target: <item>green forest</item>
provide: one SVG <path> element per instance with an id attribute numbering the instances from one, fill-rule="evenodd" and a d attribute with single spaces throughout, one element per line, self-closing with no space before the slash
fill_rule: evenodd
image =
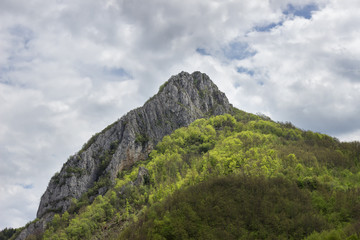
<path id="1" fill-rule="evenodd" d="M 119 172 L 115 185 L 106 179 L 100 179 L 98 184 L 111 186 L 110 191 L 91 199 L 91 189 L 79 199 L 73 199 L 71 208 L 63 214 L 56 214 L 44 233 L 33 235 L 27 239 L 206 239 L 304 239 L 308 240 L 323 239 L 360 239 L 360 142 L 342 142 L 327 135 L 299 129 L 289 123 L 275 122 L 264 116 L 255 115 L 234 109 L 234 114 L 215 116 L 197 120 L 187 127 L 178 129 L 158 143 L 146 161 L 138 162 L 130 169 Z M 133 185 L 138 175 L 139 167 L 144 167 L 149 171 L 141 185 Z"/>

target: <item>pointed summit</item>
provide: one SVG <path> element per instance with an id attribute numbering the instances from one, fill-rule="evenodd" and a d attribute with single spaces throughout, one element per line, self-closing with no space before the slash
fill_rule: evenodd
<path id="1" fill-rule="evenodd" d="M 219 115 L 232 112 L 232 107 L 224 93 L 222 93 L 206 74 L 199 72 L 190 73 L 182 72 L 177 75 L 173 76 L 161 86 L 158 93 L 152 97 L 141 107 L 131 111 L 99 133 L 93 136 L 83 147 L 79 152 L 69 158 L 60 171 L 52 177 L 46 190 L 42 197 L 37 214 L 38 222 L 29 226 L 20 234 L 18 239 L 23 239 L 37 229 L 43 229 L 55 213 L 62 213 L 69 209 L 73 198 L 80 199 L 80 197 L 91 200 L 98 195 L 105 193 L 120 171 L 131 167 L 135 162 L 146 159 L 151 151 L 162 138 L 179 128 L 187 126 L 192 122 L 197 119 L 212 115 Z"/>

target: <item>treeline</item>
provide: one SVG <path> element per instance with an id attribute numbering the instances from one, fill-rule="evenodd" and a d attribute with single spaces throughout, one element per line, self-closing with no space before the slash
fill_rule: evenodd
<path id="1" fill-rule="evenodd" d="M 0 232 L 0 240 L 5 240 L 9 239 L 16 234 L 17 230 L 12 228 L 6 228 L 1 231 Z"/>
<path id="2" fill-rule="evenodd" d="M 358 239 L 359 228 L 356 224 L 360 217 L 360 201 L 359 197 L 360 177 L 359 157 L 360 149 L 359 143 L 341 143 L 336 139 L 323 134 L 299 130 L 289 123 L 276 123 L 263 117 L 245 113 L 238 110 L 232 115 L 224 115 L 197 120 L 188 127 L 179 129 L 162 140 L 151 153 L 147 161 L 139 163 L 131 169 L 120 173 L 115 186 L 105 194 L 90 201 L 86 197 L 73 201 L 72 207 L 63 214 L 56 214 L 44 234 L 31 237 L 43 239 L 118 239 L 123 232 L 123 239 L 225 239 L 301 239 L 307 237 L 311 239 L 344 239 L 348 237 Z M 145 167 L 149 173 L 144 185 L 134 186 L 139 166 Z"/>

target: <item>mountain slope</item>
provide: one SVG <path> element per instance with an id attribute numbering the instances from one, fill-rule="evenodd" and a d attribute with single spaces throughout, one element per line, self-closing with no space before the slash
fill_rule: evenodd
<path id="1" fill-rule="evenodd" d="M 177 191 L 172 195 L 161 205 L 152 207 L 135 225 L 127 228 L 120 239 L 155 239 L 155 236 L 160 236 L 166 239 L 235 239 L 300 239 L 308 233 L 326 228 L 326 221 L 311 204 L 311 195 L 306 191 L 299 189 L 296 184 L 279 177 L 273 178 L 252 177 L 237 175 L 232 175 L 224 177 L 211 179 L 190 187 L 182 191 Z"/>
<path id="2" fill-rule="evenodd" d="M 326 135 L 297 129 L 288 123 L 282 124 L 258 118 L 254 121 L 247 122 L 237 120 L 230 116 L 226 115 L 211 118 L 207 120 L 197 120 L 187 128 L 177 130 L 156 146 L 156 152 L 151 153 L 152 160 L 144 166 L 149 169 L 151 188 L 158 186 L 156 200 L 119 234 L 119 239 L 305 239 L 360 239 L 360 229 L 358 223 L 360 219 L 360 146 L 359 142 L 349 143 L 342 143 Z M 194 145 L 194 133 L 198 129 L 202 133 Z M 211 142 L 211 147 L 206 150 L 202 147 Z M 170 172 L 179 172 L 180 176 L 171 176 Z M 165 172 L 165 179 L 155 177 Z M 243 115 L 236 118 L 243 119 Z"/>
<path id="3" fill-rule="evenodd" d="M 162 86 L 157 94 L 146 102 L 143 107 L 133 110 L 111 125 L 106 128 L 100 133 L 93 136 L 79 152 L 69 158 L 62 168 L 60 172 L 54 175 L 41 199 L 40 205 L 37 214 L 38 221 L 27 227 L 17 239 L 24 239 L 30 234 L 37 231 L 42 231 L 55 213 L 64 213 L 70 206 L 73 198 L 78 199 L 86 193 L 92 192 L 86 196 L 93 200 L 97 195 L 105 193 L 109 185 L 117 176 L 118 172 L 131 166 L 139 160 L 145 160 L 152 149 L 164 136 L 169 134 L 176 129 L 188 125 L 196 119 L 211 115 L 230 113 L 232 108 L 224 93 L 220 92 L 217 87 L 206 74 L 195 72 L 191 74 L 184 72 L 172 77 Z"/>
<path id="4" fill-rule="evenodd" d="M 224 94 L 218 91 L 206 75 L 197 72 L 192 74 L 182 73 L 173 77 L 159 89 L 159 93 L 152 98 L 141 108 L 135 109 L 94 137 L 74 156 L 65 164 L 61 172 L 52 178 L 42 200 L 53 206 L 60 203 L 61 209 L 46 208 L 39 220 L 27 226 L 18 239 L 106 239 L 311 239 L 360 239 L 360 197 L 360 142 L 342 143 L 328 135 L 297 129 L 290 123 L 276 123 L 264 116 L 258 116 L 235 109 L 228 102 Z M 69 189 L 65 198 L 57 198 L 62 189 Z M 84 189 L 73 183 L 83 184 L 88 183 Z M 91 171 L 94 176 L 92 182 L 88 180 Z M 51 202 L 51 197 L 61 200 Z M 76 196 L 75 190 L 83 193 Z"/>
<path id="5" fill-rule="evenodd" d="M 196 120 L 188 127 L 178 129 L 158 143 L 146 161 L 138 162 L 133 168 L 121 173 L 115 186 L 102 196 L 98 196 L 91 204 L 84 206 L 79 202 L 62 215 L 56 215 L 45 232 L 44 239 L 222 239 L 345 239 L 358 239 L 360 231 L 358 224 L 360 217 L 360 165 L 360 144 L 356 142 L 352 143 L 341 143 L 337 140 L 326 135 L 297 129 L 289 123 L 276 123 L 257 116 L 234 110 L 233 116 L 225 115 Z M 78 205 L 81 209 L 75 210 Z"/>

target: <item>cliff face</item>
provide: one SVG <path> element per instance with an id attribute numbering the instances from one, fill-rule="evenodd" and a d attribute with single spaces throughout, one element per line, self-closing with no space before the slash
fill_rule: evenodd
<path id="1" fill-rule="evenodd" d="M 107 184 L 101 184 L 102 182 L 113 181 L 122 169 L 131 167 L 137 161 L 146 159 L 149 153 L 162 138 L 177 129 L 188 125 L 196 119 L 212 115 L 218 115 L 231 112 L 231 107 L 224 93 L 220 92 L 217 87 L 206 74 L 195 72 L 191 74 L 182 71 L 179 75 L 173 76 L 162 86 L 157 94 L 151 98 L 141 107 L 131 111 L 120 119 L 91 138 L 78 153 L 68 159 L 59 173 L 52 177 L 46 190 L 41 199 L 37 215 L 40 221 L 27 227 L 17 239 L 23 239 L 32 232 L 45 227 L 45 223 L 49 221 L 55 212 L 65 212 L 70 206 L 72 197 L 78 199 L 85 193 L 91 191 L 90 197 L 105 193 Z"/>

